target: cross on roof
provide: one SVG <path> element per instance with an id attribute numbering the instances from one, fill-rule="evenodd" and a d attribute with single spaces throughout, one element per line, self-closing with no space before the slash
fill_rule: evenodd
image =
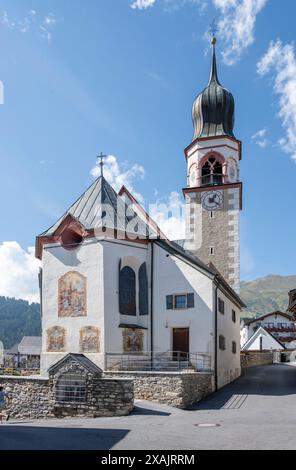
<path id="1" fill-rule="evenodd" d="M 106 156 L 108 155 L 104 155 L 101 151 L 101 154 L 96 158 L 100 159 L 100 164 L 99 162 L 101 172 L 101 176 L 103 176 L 103 169 L 104 163 L 103 159 L 108 157 Z"/>

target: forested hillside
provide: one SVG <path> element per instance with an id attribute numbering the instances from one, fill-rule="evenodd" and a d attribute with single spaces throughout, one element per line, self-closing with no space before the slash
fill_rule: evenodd
<path id="1" fill-rule="evenodd" d="M 12 298 L 0 297 L 0 339 L 4 344 L 4 348 L 9 348 L 21 341 L 23 336 L 39 336 L 41 333 L 40 308 L 39 304 L 36 303 L 30 304 L 26 301 Z"/>

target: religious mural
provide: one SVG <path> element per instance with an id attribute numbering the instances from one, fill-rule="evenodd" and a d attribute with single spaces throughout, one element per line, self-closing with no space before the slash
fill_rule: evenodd
<path id="1" fill-rule="evenodd" d="M 65 350 L 65 330 L 63 327 L 56 326 L 49 328 L 47 331 L 47 350 L 50 352 L 61 352 Z"/>
<path id="2" fill-rule="evenodd" d="M 80 331 L 80 352 L 85 353 L 96 353 L 100 352 L 100 331 L 98 328 L 91 326 L 85 326 L 87 327 L 83 327 Z"/>
<path id="3" fill-rule="evenodd" d="M 87 315 L 86 306 L 86 277 L 77 272 L 73 271 L 67 273 L 59 279 L 58 288 L 58 317 L 78 317 Z"/>
<path id="4" fill-rule="evenodd" d="M 143 350 L 143 337 L 144 335 L 143 330 L 134 328 L 125 328 L 122 333 L 123 337 L 123 351 L 126 352 L 142 352 Z"/>

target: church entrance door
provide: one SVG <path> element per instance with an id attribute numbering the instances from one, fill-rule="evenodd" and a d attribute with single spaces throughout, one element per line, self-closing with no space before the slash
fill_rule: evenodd
<path id="1" fill-rule="evenodd" d="M 189 328 L 173 328 L 173 356 L 175 360 L 188 360 L 189 348 Z"/>

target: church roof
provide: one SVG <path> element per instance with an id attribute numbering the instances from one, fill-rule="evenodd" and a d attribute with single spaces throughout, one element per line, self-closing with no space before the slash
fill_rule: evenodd
<path id="1" fill-rule="evenodd" d="M 216 42 L 216 38 L 212 37 L 212 64 L 209 82 L 206 88 L 199 94 L 194 102 L 192 110 L 192 116 L 194 128 L 194 133 L 193 140 L 204 137 L 227 136 L 234 138 L 233 130 L 234 126 L 234 99 L 232 94 L 225 88 L 221 85 L 218 79 L 216 57 L 215 46 Z"/>
<path id="2" fill-rule="evenodd" d="M 99 176 L 94 182 L 70 207 L 58 221 L 38 237 L 54 235 L 58 228 L 67 216 L 71 216 L 87 230 L 105 227 L 110 229 L 124 231 L 143 237 L 149 236 L 150 230 L 149 225 L 144 222 L 136 214 L 115 191 L 103 176 Z"/>

